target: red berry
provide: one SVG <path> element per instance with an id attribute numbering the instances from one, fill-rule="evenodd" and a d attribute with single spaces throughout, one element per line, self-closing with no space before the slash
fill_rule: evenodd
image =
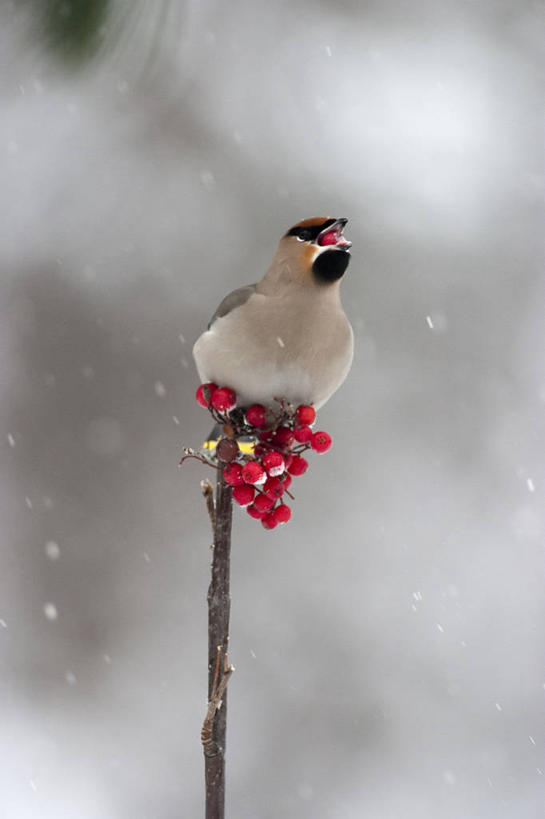
<path id="1" fill-rule="evenodd" d="M 284 504 L 282 504 L 275 508 L 274 513 L 273 513 L 277 523 L 285 523 L 289 521 L 291 517 L 291 511 L 290 507 Z"/>
<path id="2" fill-rule="evenodd" d="M 245 413 L 245 418 L 248 425 L 260 428 L 265 426 L 266 422 L 266 408 L 259 404 L 254 404 L 247 409 Z"/>
<path id="3" fill-rule="evenodd" d="M 285 490 L 285 481 L 277 477 L 269 477 L 263 486 L 263 491 L 271 498 L 275 500 L 281 497 Z"/>
<path id="4" fill-rule="evenodd" d="M 312 428 L 308 425 L 301 425 L 303 426 L 296 427 L 294 431 L 295 440 L 300 443 L 305 443 L 309 442 L 312 436 Z"/>
<path id="5" fill-rule="evenodd" d="M 311 446 L 316 452 L 320 453 L 324 453 L 331 447 L 332 443 L 332 438 L 327 432 L 323 431 L 317 431 L 312 435 L 311 442 Z"/>
<path id="6" fill-rule="evenodd" d="M 218 387 L 212 394 L 210 403 L 218 412 L 228 412 L 236 406 L 236 395 L 235 391 L 227 387 Z"/>
<path id="7" fill-rule="evenodd" d="M 235 486 L 233 490 L 233 498 L 240 506 L 244 507 L 249 505 L 254 500 L 255 492 L 254 488 L 251 486 L 242 484 L 244 485 Z"/>
<path id="8" fill-rule="evenodd" d="M 258 509 L 254 504 L 251 504 L 251 505 L 247 507 L 247 511 L 250 516 L 255 519 L 260 519 L 267 513 Z"/>
<path id="9" fill-rule="evenodd" d="M 240 463 L 231 462 L 224 467 L 224 471 L 223 473 L 225 481 L 230 485 L 234 487 L 241 486 L 244 482 L 242 476 L 242 467 Z"/>
<path id="10" fill-rule="evenodd" d="M 336 230 L 332 230 L 324 234 L 319 237 L 319 244 L 323 246 L 339 244 L 339 236 Z"/>
<path id="11" fill-rule="evenodd" d="M 278 521 L 276 520 L 275 513 L 270 512 L 263 517 L 261 521 L 263 527 L 269 530 L 274 529 L 278 525 Z"/>
<path id="12" fill-rule="evenodd" d="M 314 423 L 316 416 L 316 412 L 312 406 L 304 405 L 299 405 L 296 410 L 296 416 L 297 420 L 300 425 L 311 425 Z"/>
<path id="13" fill-rule="evenodd" d="M 285 473 L 277 479 L 281 482 L 283 489 L 283 491 L 288 491 L 292 482 L 292 476 L 285 472 Z"/>
<path id="14" fill-rule="evenodd" d="M 271 443 L 274 437 L 274 433 L 273 431 L 269 429 L 265 429 L 264 431 L 260 432 L 258 437 L 261 442 L 267 443 Z"/>
<path id="15" fill-rule="evenodd" d="M 290 448 L 295 440 L 293 431 L 288 427 L 282 426 L 277 429 L 272 440 L 275 445 L 285 448 Z"/>
<path id="16" fill-rule="evenodd" d="M 254 501 L 253 506 L 258 510 L 264 513 L 268 512 L 274 507 L 275 500 L 271 498 L 264 494 L 257 494 Z"/>
<path id="17" fill-rule="evenodd" d="M 245 483 L 253 485 L 256 484 L 261 484 L 265 482 L 267 476 L 265 471 L 259 462 L 255 461 L 250 461 L 242 466 L 242 477 Z"/>
<path id="18" fill-rule="evenodd" d="M 288 453 L 284 455 L 284 457 L 286 470 L 288 470 L 292 463 L 295 456 L 291 453 Z"/>
<path id="19" fill-rule="evenodd" d="M 262 464 L 269 476 L 274 477 L 282 474 L 285 470 L 285 463 L 281 454 L 276 451 L 271 451 L 264 456 L 262 460 Z"/>
<path id="20" fill-rule="evenodd" d="M 258 459 L 260 459 L 270 451 L 269 446 L 262 444 L 255 444 L 253 451 L 254 456 Z"/>
<path id="21" fill-rule="evenodd" d="M 289 469 L 290 474 L 294 476 L 299 476 L 305 473 L 308 467 L 308 461 L 301 456 L 294 456 L 294 457 Z"/>
<path id="22" fill-rule="evenodd" d="M 211 382 L 208 382 L 199 386 L 196 392 L 196 400 L 203 408 L 209 408 L 210 398 L 213 392 L 217 389 L 217 385 Z M 209 396 L 207 401 L 206 394 Z"/>

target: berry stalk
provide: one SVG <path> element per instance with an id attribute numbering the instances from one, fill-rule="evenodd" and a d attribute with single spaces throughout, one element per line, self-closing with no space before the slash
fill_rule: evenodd
<path id="1" fill-rule="evenodd" d="M 328 451 L 332 444 L 331 436 L 323 430 L 312 431 L 317 415 L 312 406 L 301 404 L 295 407 L 286 399 L 274 399 L 277 409 L 256 403 L 246 408 L 237 406 L 237 395 L 233 389 L 209 382 L 200 385 L 196 392 L 196 399 L 200 406 L 207 409 L 223 431 L 212 447 L 207 443 L 200 452 L 185 447 L 180 466 L 189 458 L 196 459 L 217 471 L 215 502 L 212 485 L 207 481 L 200 482 L 213 528 L 212 577 L 208 592 L 208 706 L 201 733 L 205 762 L 206 804 L 206 819 L 224 819 L 226 722 L 227 714 L 226 687 L 233 669 L 227 658 L 229 635 L 230 598 L 230 555 L 233 500 L 268 531 L 291 520 L 292 510 L 283 500 L 284 494 L 294 501 L 289 489 L 293 479 L 305 474 L 310 464 L 302 454 L 312 450 L 319 454 Z"/>
<path id="2" fill-rule="evenodd" d="M 225 819 L 225 764 L 227 701 L 227 681 L 234 668 L 228 664 L 228 650 L 230 607 L 230 558 L 232 515 L 232 488 L 225 480 L 222 466 L 217 471 L 217 479 L 213 521 L 213 533 L 214 537 L 211 579 L 208 594 L 208 708 L 201 735 L 205 761 L 206 819 Z"/>

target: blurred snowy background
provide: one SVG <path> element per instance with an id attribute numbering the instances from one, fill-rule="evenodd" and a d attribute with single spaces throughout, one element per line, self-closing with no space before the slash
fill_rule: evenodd
<path id="1" fill-rule="evenodd" d="M 545 6 L 537 0 L 376 0 L 333 3 L 171 2 L 5 0 L 0 10 L 0 169 L 2 570 L 0 575 L 1 813 L 7 819 L 192 819 L 202 816 L 203 775 L 199 733 L 205 705 L 209 525 L 198 485 L 204 470 L 192 462 L 177 471 L 182 444 L 199 445 L 209 422 L 193 398 L 197 382 L 190 349 L 224 292 L 263 275 L 283 231 L 301 218 L 318 215 L 348 216 L 354 256 L 342 292 L 357 338 L 355 366 L 345 386 L 320 413 L 320 426 L 334 434 L 334 448 L 298 484 L 294 518 L 287 528 L 268 534 L 241 512 L 235 516 L 231 658 L 238 669 L 230 685 L 228 741 L 228 813 L 239 819 L 468 819 L 538 819 L 544 805 L 544 635 L 545 353 L 543 252 L 544 184 L 542 94 Z"/>

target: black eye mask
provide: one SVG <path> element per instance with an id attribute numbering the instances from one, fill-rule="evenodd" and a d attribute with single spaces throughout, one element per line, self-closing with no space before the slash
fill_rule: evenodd
<path id="1" fill-rule="evenodd" d="M 304 241 L 315 241 L 323 230 L 329 226 L 335 223 L 335 219 L 330 219 L 319 225 L 313 226 L 295 226 L 287 232 L 286 236 L 295 236 Z"/>

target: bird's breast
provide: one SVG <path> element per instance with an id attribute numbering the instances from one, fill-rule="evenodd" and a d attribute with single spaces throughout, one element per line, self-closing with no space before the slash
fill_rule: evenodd
<path id="1" fill-rule="evenodd" d="M 307 299 L 281 299 L 255 294 L 247 302 L 216 321 L 197 341 L 194 348 L 194 355 L 201 380 L 230 386 L 237 391 L 240 405 L 255 402 L 270 403 L 272 398 L 286 398 L 295 403 L 313 403 L 318 407 L 325 402 L 344 380 L 351 364 L 353 351 L 353 338 L 351 328 L 341 306 L 313 304 Z"/>

